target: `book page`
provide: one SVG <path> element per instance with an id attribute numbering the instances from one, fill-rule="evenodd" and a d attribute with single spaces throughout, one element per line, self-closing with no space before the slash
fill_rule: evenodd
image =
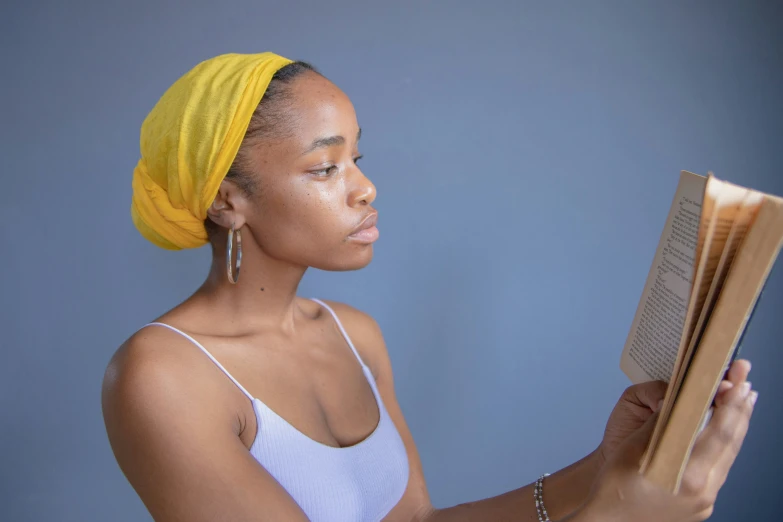
<path id="1" fill-rule="evenodd" d="M 696 327 L 696 335 L 692 338 L 690 347 L 681 366 L 679 376 L 676 380 L 672 393 L 675 397 L 675 401 L 686 375 L 695 350 L 701 340 L 710 316 L 714 308 L 738 250 L 744 239 L 764 199 L 764 194 L 750 189 L 746 189 L 745 197 L 741 201 L 729 233 L 726 239 L 724 248 L 702 310 L 701 316 Z M 709 409 L 703 420 L 699 433 L 703 430 L 711 418 L 712 409 Z M 733 356 L 724 369 L 724 374 L 733 360 Z"/>
<path id="2" fill-rule="evenodd" d="M 719 263 L 718 272 L 721 278 L 719 285 L 715 285 L 714 296 L 708 295 L 708 301 L 714 309 L 719 298 L 721 289 L 726 282 L 735 258 L 762 206 L 766 197 L 764 193 L 749 189 L 727 240 L 727 245 L 724 249 L 724 255 Z M 739 352 L 745 330 L 743 330 L 734 352 L 726 366 L 724 372 L 728 371 L 729 367 Z M 763 292 L 762 288 L 757 299 L 761 298 Z M 752 320 L 749 315 L 746 325 Z M 755 304 L 751 315 L 755 309 Z M 702 328 L 706 330 L 706 325 Z"/>
<path id="3" fill-rule="evenodd" d="M 672 395 L 675 399 L 694 351 L 698 345 L 709 317 L 711 313 L 739 245 L 745 237 L 748 228 L 763 201 L 763 194 L 728 183 L 723 181 L 715 203 L 715 210 L 713 218 L 715 222 L 707 259 L 704 264 L 703 282 L 700 286 L 699 295 L 695 297 L 697 304 L 701 309 L 700 315 L 695 325 L 688 348 L 680 365 L 677 377 L 673 380 Z M 712 279 L 710 285 L 703 284 Z M 707 190 L 711 190 L 709 182 Z"/>
<path id="4" fill-rule="evenodd" d="M 748 193 L 747 189 L 719 180 L 710 174 L 707 182 L 703 203 L 703 211 L 700 225 L 696 272 L 690 297 L 681 341 L 670 384 L 667 390 L 657 423 L 642 463 L 642 471 L 644 471 L 666 425 L 681 385 L 683 376 L 692 357 L 694 350 L 711 307 L 705 307 L 706 301 L 726 245 L 727 240 L 742 206 L 742 202 Z"/>
<path id="5" fill-rule="evenodd" d="M 783 243 L 783 199 L 765 194 L 762 202 L 754 216 L 732 262 L 702 337 L 698 344 L 667 424 L 644 473 L 650 481 L 676 494 L 699 432 L 712 404 L 728 364 L 736 354 L 751 317 L 757 306 L 768 276 Z"/>
<path id="6" fill-rule="evenodd" d="M 661 235 L 658 246 L 621 358 L 620 367 L 633 383 L 655 380 L 669 381 L 673 375 L 692 286 L 692 279 L 697 247 L 701 209 L 707 178 L 687 171 L 682 171 L 669 214 Z"/>

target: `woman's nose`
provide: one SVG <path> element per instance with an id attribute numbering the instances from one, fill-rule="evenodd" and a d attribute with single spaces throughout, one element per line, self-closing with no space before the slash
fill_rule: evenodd
<path id="1" fill-rule="evenodd" d="M 364 205 L 369 205 L 376 199 L 376 189 L 373 183 L 356 167 L 354 175 L 354 186 L 349 195 L 349 206 Z"/>

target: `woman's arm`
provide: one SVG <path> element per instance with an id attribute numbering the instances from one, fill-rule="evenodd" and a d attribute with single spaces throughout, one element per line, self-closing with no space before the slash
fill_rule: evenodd
<path id="1" fill-rule="evenodd" d="M 489 520 L 498 521 L 538 521 L 533 493 L 534 484 L 530 484 L 502 495 L 441 510 L 431 509 L 422 520 L 428 522 L 468 522 Z M 548 477 L 545 483 L 545 494 L 547 514 L 552 520 L 562 520 L 580 508 L 586 500 L 598 471 L 598 458 L 595 452 L 566 468 Z"/>
<path id="2" fill-rule="evenodd" d="M 372 369 L 385 406 L 396 426 L 407 449 L 410 471 L 408 486 L 403 498 L 389 515 L 387 520 L 410 520 L 426 522 L 456 522 L 520 520 L 537 521 L 532 484 L 498 496 L 441 510 L 433 509 L 427 489 L 418 452 L 397 400 L 394 388 L 391 364 L 381 331 L 376 321 L 370 316 L 347 305 L 330 301 L 329 303 L 340 317 L 366 364 Z M 561 519 L 573 512 L 584 503 L 601 465 L 600 458 L 597 452 L 546 478 L 544 492 L 548 514 L 552 520 Z"/>
<path id="3" fill-rule="evenodd" d="M 615 522 L 701 521 L 710 517 L 718 493 L 725 481 L 745 438 L 757 396 L 747 381 L 750 364 L 741 359 L 733 363 L 715 398 L 716 405 L 712 418 L 697 440 L 684 473 L 680 492 L 676 496 L 651 483 L 637 471 L 639 460 L 645 450 L 657 418 L 650 410 L 657 392 L 663 391 L 657 382 L 628 388 L 612 415 L 617 417 L 607 429 L 610 441 L 606 455 L 596 452 L 546 479 L 544 495 L 550 519 L 565 522 Z M 531 485 L 495 497 L 441 510 L 434 509 L 429 500 L 418 454 L 395 397 L 390 364 L 380 330 L 372 318 L 347 306 L 334 303 L 333 307 L 350 320 L 349 332 L 366 362 L 373 368 L 383 400 L 405 443 L 410 461 L 410 481 L 404 497 L 387 520 L 430 522 L 538 521 Z M 625 433 L 624 428 L 640 424 L 631 433 Z"/>
<path id="4" fill-rule="evenodd" d="M 212 385 L 212 379 L 199 379 L 199 363 L 187 358 L 188 353 L 198 354 L 188 345 L 179 350 L 178 341 L 160 332 L 147 332 L 132 339 L 120 348 L 110 363 L 105 376 L 102 398 L 104 418 L 111 446 L 121 469 L 155 520 L 159 522 L 213 522 L 217 520 L 230 520 L 234 522 L 293 521 L 304 522 L 308 519 L 281 485 L 255 461 L 239 438 L 236 410 L 226 406 L 225 395 Z"/>

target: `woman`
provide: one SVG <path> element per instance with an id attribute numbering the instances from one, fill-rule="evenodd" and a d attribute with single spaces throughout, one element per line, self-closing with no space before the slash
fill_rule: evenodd
<path id="1" fill-rule="evenodd" d="M 159 521 L 455 521 L 535 520 L 606 521 L 685 521 L 706 519 L 744 438 L 756 395 L 745 381 L 750 367 L 746 361 L 736 362 L 720 389 L 714 416 L 696 444 L 677 497 L 648 484 L 635 470 L 666 387 L 656 382 L 630 387 L 615 406 L 600 447 L 579 462 L 538 482 L 500 496 L 437 511 L 430 503 L 416 448 L 395 396 L 392 372 L 382 335 L 374 318 L 345 304 L 297 297 L 298 285 L 308 267 L 338 271 L 359 269 L 370 263 L 376 238 L 375 188 L 358 167 L 360 131 L 353 107 L 344 93 L 310 66 L 269 53 L 253 55 L 224 55 L 205 61 L 183 76 L 167 91 L 144 122 L 141 135 L 142 157 L 134 172 L 132 219 L 145 238 L 166 249 L 194 248 L 210 242 L 214 256 L 208 278 L 192 296 L 126 340 L 111 360 L 104 379 L 103 408 L 108 435 L 119 465 L 155 519 Z"/>

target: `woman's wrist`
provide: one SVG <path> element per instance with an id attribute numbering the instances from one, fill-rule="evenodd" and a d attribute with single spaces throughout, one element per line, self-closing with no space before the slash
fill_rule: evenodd
<path id="1" fill-rule="evenodd" d="M 539 495 L 548 516 L 551 521 L 570 520 L 567 517 L 581 509 L 587 500 L 595 480 L 603 464 L 600 452 L 596 450 L 572 465 L 545 478 Z"/>
<path id="2" fill-rule="evenodd" d="M 593 452 L 579 461 L 545 478 L 542 485 L 542 491 L 536 495 L 534 483 L 498 496 L 442 509 L 429 508 L 421 512 L 416 520 L 431 522 L 483 522 L 487 520 L 509 520 L 522 516 L 526 520 L 538 520 L 535 497 L 540 496 L 545 505 L 548 518 L 552 521 L 598 522 L 600 518 L 584 518 L 584 506 L 592 492 L 594 482 L 603 464 L 599 452 Z M 577 515 L 582 518 L 568 518 Z"/>

